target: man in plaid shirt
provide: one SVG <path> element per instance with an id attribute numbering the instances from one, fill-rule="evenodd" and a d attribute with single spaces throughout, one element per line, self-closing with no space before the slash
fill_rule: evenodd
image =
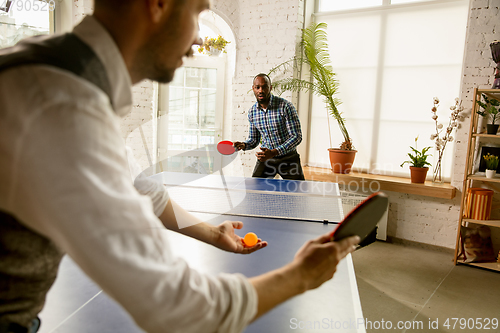
<path id="1" fill-rule="evenodd" d="M 302 136 L 300 124 L 297 112 L 292 103 L 280 97 L 271 94 L 272 85 L 269 77 L 265 74 L 261 74 L 255 75 L 252 88 L 257 101 L 249 111 L 248 116 L 250 125 L 248 141 L 242 142 L 235 142 L 234 145 L 237 150 L 250 150 L 256 148 L 261 142 L 261 151 L 255 153 L 258 159 L 252 176 L 262 178 L 273 178 L 278 173 L 283 179 L 304 180 L 304 176 L 300 162 L 300 157 L 295 148 L 302 142 Z"/>

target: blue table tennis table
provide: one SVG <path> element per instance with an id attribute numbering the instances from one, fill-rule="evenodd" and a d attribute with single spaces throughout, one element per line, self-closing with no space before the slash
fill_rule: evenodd
<path id="1" fill-rule="evenodd" d="M 172 249 L 178 255 L 186 259 L 193 268 L 212 274 L 223 273 L 241 273 L 249 277 L 261 274 L 289 263 L 299 248 L 308 240 L 333 230 L 343 215 L 338 186 L 332 183 L 231 177 L 164 172 L 151 177 L 169 187 L 174 201 L 178 202 L 174 192 L 177 187 L 196 193 L 213 190 L 218 190 L 217 201 L 229 201 L 225 212 L 213 213 L 186 208 L 210 223 L 218 224 L 226 220 L 236 220 L 244 222 L 244 228 L 236 232 L 242 236 L 251 230 L 270 244 L 266 248 L 249 255 L 242 255 L 225 252 L 185 236 L 168 231 Z M 247 327 L 245 333 L 318 332 L 365 332 L 362 313 L 352 260 L 350 255 L 339 264 L 333 279 L 314 290 L 309 291 L 282 304 L 260 318 Z M 46 305 L 40 316 L 42 323 L 40 333 L 85 333 L 89 332 L 110 333 L 130 333 L 143 332 L 120 306 L 110 298 L 73 263 L 70 258 L 65 257 L 62 262 L 57 280 L 48 295 Z M 255 208 L 269 201 L 267 195 L 286 194 L 291 201 L 287 206 L 294 206 L 305 201 L 308 209 L 317 210 L 313 205 L 318 201 L 323 207 L 327 201 L 333 209 L 326 219 L 304 220 L 300 217 L 301 212 L 293 207 L 287 213 L 300 215 L 295 218 L 265 217 L 254 214 Z M 190 202 L 201 200 L 190 195 Z"/>

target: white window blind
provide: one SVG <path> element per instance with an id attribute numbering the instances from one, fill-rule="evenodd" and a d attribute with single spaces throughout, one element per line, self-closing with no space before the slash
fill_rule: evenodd
<path id="1" fill-rule="evenodd" d="M 430 139 L 435 127 L 430 110 L 433 105 L 433 97 L 439 97 L 441 101 L 438 114 L 445 128 L 450 114 L 449 108 L 459 94 L 467 18 L 468 0 L 448 2 L 424 2 L 410 6 L 382 6 L 378 9 L 351 11 L 347 13 L 316 14 L 316 22 L 327 22 L 331 60 L 340 84 L 338 97 L 342 102 L 339 108 L 346 120 L 346 124 L 355 147 L 358 151 L 354 165 L 356 170 L 396 175 L 408 176 L 408 169 L 398 166 L 405 160 L 415 137 L 419 135 L 418 148 L 435 145 Z M 330 144 L 326 122 L 326 111 L 322 98 L 313 97 L 312 108 L 309 166 L 329 167 L 327 148 Z M 451 173 L 453 146 L 449 144 L 445 151 L 444 174 L 448 179 Z M 330 118 L 333 147 L 338 147 L 343 140 L 335 120 Z"/>
<path id="2" fill-rule="evenodd" d="M 369 7 L 378 6 L 383 5 L 383 0 L 320 0 L 319 5 L 319 11 L 322 12 L 344 10 Z"/>

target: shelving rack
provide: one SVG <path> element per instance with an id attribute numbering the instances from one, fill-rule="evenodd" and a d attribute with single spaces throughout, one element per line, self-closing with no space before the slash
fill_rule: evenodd
<path id="1" fill-rule="evenodd" d="M 478 124 L 479 116 L 477 112 L 480 106 L 475 102 L 481 99 L 482 94 L 500 100 L 500 89 L 480 89 L 474 88 L 474 99 L 472 108 L 470 129 L 469 133 L 466 164 L 464 176 L 459 219 L 454 259 L 454 264 L 463 264 L 496 271 L 500 271 L 500 263 L 495 262 L 479 263 L 467 263 L 461 262 L 458 258 L 460 251 L 460 239 L 461 227 L 469 223 L 479 225 L 483 225 L 495 228 L 500 228 L 500 220 L 477 220 L 464 217 L 464 211 L 466 204 L 468 190 L 472 187 L 474 181 L 479 181 L 493 185 L 500 184 L 500 178 L 486 178 L 484 175 L 474 174 L 474 169 L 476 150 L 481 148 L 478 144 L 479 140 L 486 139 L 497 141 L 500 147 L 500 135 L 493 135 L 480 132 L 481 128 L 478 129 Z M 497 188 L 494 192 L 500 192 Z"/>

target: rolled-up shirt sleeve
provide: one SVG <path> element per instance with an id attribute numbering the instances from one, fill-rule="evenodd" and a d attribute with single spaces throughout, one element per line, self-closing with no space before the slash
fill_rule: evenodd
<path id="1" fill-rule="evenodd" d="M 130 176 L 133 182 L 134 186 L 138 193 L 148 196 L 151 200 L 153 205 L 153 210 L 158 217 L 162 214 L 168 202 L 169 198 L 168 192 L 165 186 L 158 182 L 148 178 L 138 164 L 134 157 L 132 149 L 128 146 L 126 146 L 126 154 L 129 168 L 130 172 Z"/>
<path id="2" fill-rule="evenodd" d="M 183 259 L 173 255 L 168 243 L 168 232 L 156 216 L 168 200 L 168 194 L 154 182 L 140 180 L 136 185 L 142 194 L 138 193 L 131 179 L 123 140 L 120 135 L 117 117 L 111 109 L 91 101 L 83 105 L 43 105 L 38 112 L 33 112 L 16 140 L 9 193 L 9 210 L 29 227 L 50 239 L 65 252 L 107 293 L 121 304 L 131 315 L 139 326 L 148 332 L 223 332 L 232 333 L 242 331 L 255 315 L 257 308 L 257 293 L 245 276 L 226 274 L 210 276 L 191 269 Z"/>
<path id="3" fill-rule="evenodd" d="M 248 117 L 249 123 L 249 135 L 248 140 L 245 141 L 245 150 L 251 150 L 257 147 L 260 142 L 261 138 L 261 134 L 253 122 L 253 115 L 255 111 L 253 106 L 253 108 L 249 111 Z"/>
<path id="4" fill-rule="evenodd" d="M 296 109 L 292 103 L 287 102 L 284 107 L 284 111 L 286 122 L 286 127 L 287 135 L 281 135 L 287 138 L 283 143 L 276 148 L 278 151 L 279 155 L 283 155 L 295 149 L 302 141 L 302 136 L 301 127 L 298 115 Z"/>

